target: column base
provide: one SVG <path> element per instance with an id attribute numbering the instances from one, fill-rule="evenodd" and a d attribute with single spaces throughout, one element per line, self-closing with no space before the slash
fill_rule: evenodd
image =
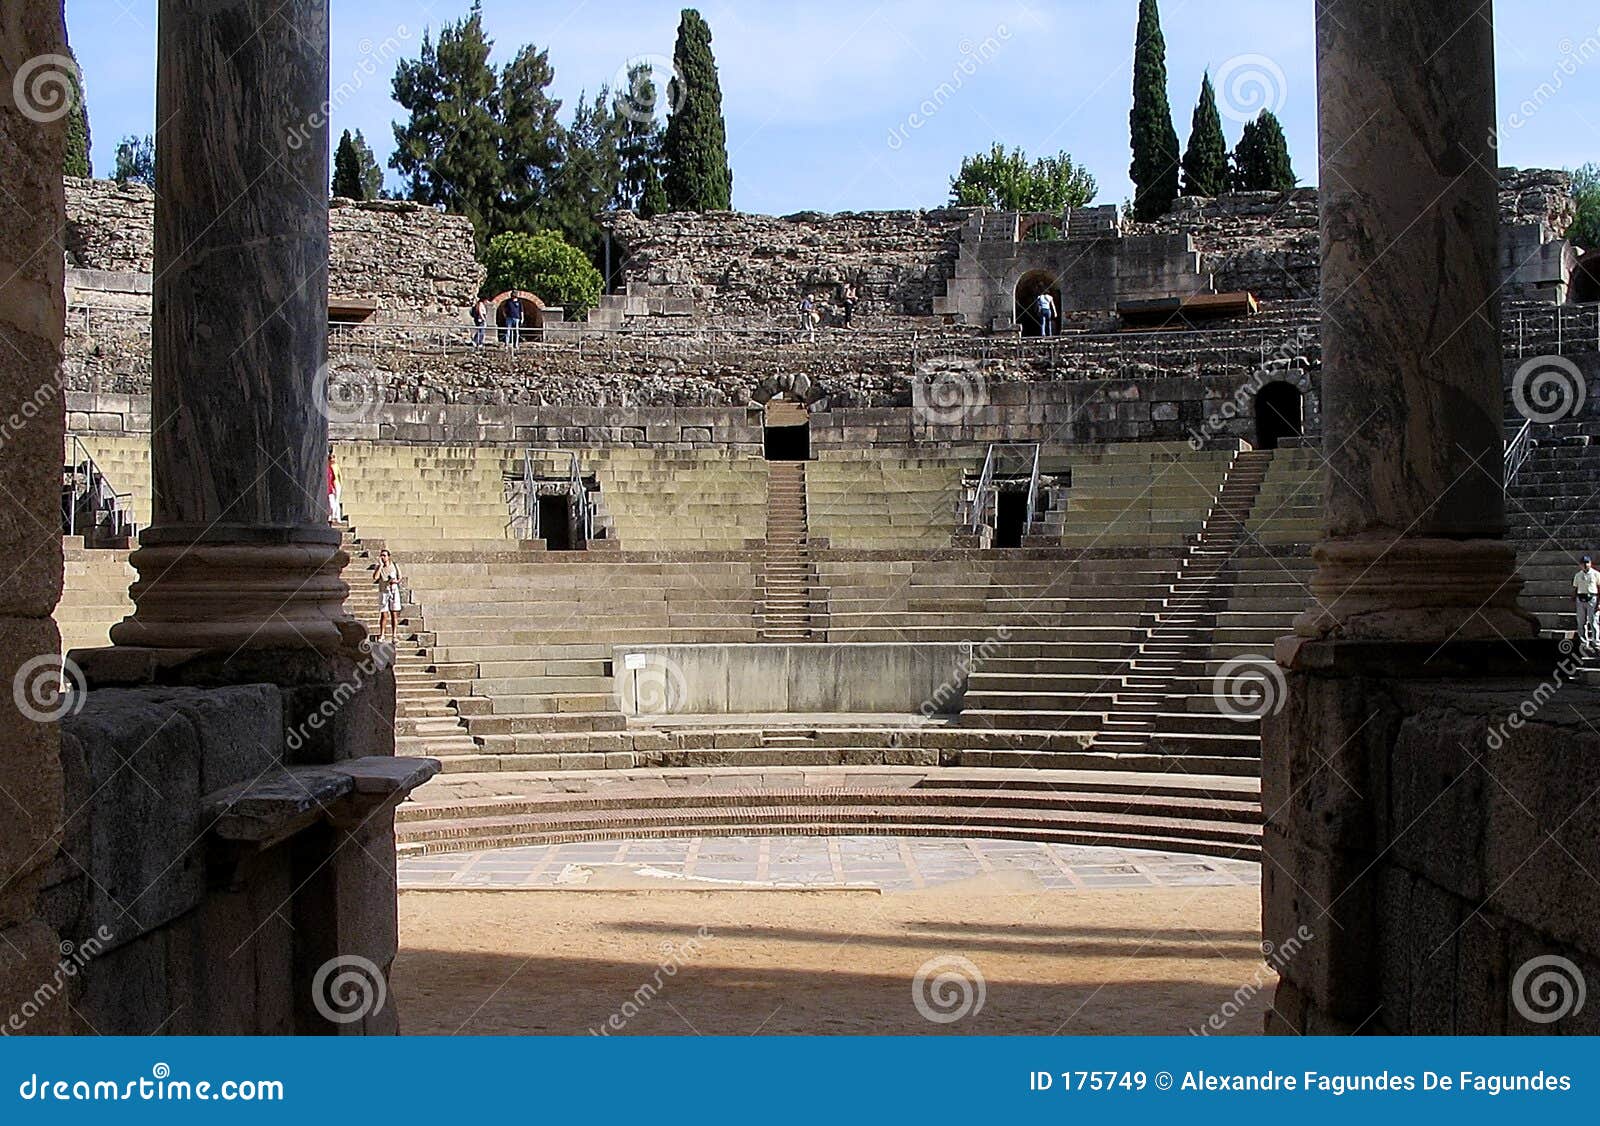
<path id="1" fill-rule="evenodd" d="M 1502 640 L 1518 641 L 1538 635 L 1538 621 L 1516 605 L 1523 580 L 1516 574 L 1516 550 L 1504 541 L 1485 539 L 1466 540 L 1403 538 L 1378 540 L 1338 540 L 1319 543 L 1312 552 L 1318 568 L 1310 588 L 1315 604 L 1295 620 L 1295 634 L 1301 637 L 1366 639 L 1391 641 Z"/>
<path id="2" fill-rule="evenodd" d="M 178 529 L 157 528 L 147 531 L 129 560 L 141 576 L 131 587 L 136 612 L 111 628 L 110 637 L 115 646 L 231 652 L 248 649 L 292 650 L 302 648 L 327 654 L 359 643 L 365 631 L 343 610 L 348 588 L 340 575 L 348 560 L 332 528 L 259 529 L 252 538 L 230 534 L 226 542 L 208 542 L 199 535 L 186 539 Z"/>

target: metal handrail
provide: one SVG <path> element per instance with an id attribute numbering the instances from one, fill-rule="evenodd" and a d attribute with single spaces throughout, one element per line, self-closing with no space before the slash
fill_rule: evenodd
<path id="1" fill-rule="evenodd" d="M 1513 439 L 1506 443 L 1504 459 L 1503 487 L 1509 489 L 1512 485 L 1518 473 L 1529 457 L 1533 448 L 1532 435 L 1533 420 L 1527 419 Z"/>
<path id="2" fill-rule="evenodd" d="M 1029 487 L 1027 496 L 1024 528 L 1025 532 L 1033 527 L 1035 520 L 1036 506 L 1040 477 L 1041 453 L 1041 445 L 1036 443 L 1033 446 L 1033 456 Z"/>
<path id="3" fill-rule="evenodd" d="M 577 507 L 577 513 L 581 542 L 587 545 L 592 535 L 592 509 L 588 492 L 583 482 L 579 455 L 574 450 L 571 454 L 570 469 L 570 486 L 574 502 Z"/>
<path id="4" fill-rule="evenodd" d="M 987 524 L 986 515 L 986 499 L 993 490 L 993 477 L 996 448 L 995 444 L 991 444 L 988 449 L 985 461 L 973 499 L 969 529 L 972 534 L 976 534 Z M 998 506 L 997 492 L 995 493 L 996 510 Z"/>
<path id="5" fill-rule="evenodd" d="M 130 538 L 138 535 L 138 524 L 121 502 L 132 498 L 132 492 L 116 492 L 106 475 L 78 436 L 70 434 L 71 466 L 72 482 L 67 516 L 68 536 L 76 536 L 76 512 L 80 497 L 98 493 L 97 483 L 103 484 L 112 501 L 113 531 L 119 533 L 125 528 Z M 81 491 L 79 485 L 79 465 L 85 466 Z"/>

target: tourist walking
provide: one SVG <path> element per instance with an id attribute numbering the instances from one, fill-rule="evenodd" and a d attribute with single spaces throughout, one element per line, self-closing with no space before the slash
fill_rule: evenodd
<path id="1" fill-rule="evenodd" d="M 815 304 L 811 296 L 807 293 L 802 299 L 799 306 L 800 324 L 801 330 L 806 333 L 808 341 L 814 342 L 816 325 L 818 318 Z"/>
<path id="2" fill-rule="evenodd" d="M 1596 597 L 1600 594 L 1600 571 L 1596 571 L 1588 554 L 1581 557 L 1580 568 L 1574 575 L 1572 582 L 1575 600 L 1575 614 L 1577 621 L 1577 641 L 1580 646 L 1591 646 L 1600 640 L 1600 626 L 1597 626 L 1596 614 L 1600 604 Z"/>
<path id="3" fill-rule="evenodd" d="M 473 306 L 471 312 L 472 320 L 475 326 L 472 342 L 474 347 L 482 347 L 485 342 L 486 330 L 490 307 L 486 299 L 480 297 Z"/>
<path id="4" fill-rule="evenodd" d="M 378 626 L 378 638 L 383 641 L 386 616 L 389 629 L 388 639 L 392 643 L 397 640 L 397 623 L 401 600 L 401 587 L 403 575 L 387 549 L 381 549 L 378 564 L 375 570 L 374 584 L 378 587 L 380 602 Z"/>
<path id="5" fill-rule="evenodd" d="M 343 518 L 342 509 L 342 490 L 335 455 L 331 447 L 327 456 L 326 481 L 330 519 L 330 523 L 338 524 Z"/>
<path id="6" fill-rule="evenodd" d="M 1057 317 L 1058 313 L 1054 298 L 1049 292 L 1041 292 L 1035 299 L 1035 311 L 1040 327 L 1040 337 L 1049 337 L 1055 335 Z"/>
<path id="7" fill-rule="evenodd" d="M 505 314 L 508 346 L 513 349 L 518 346 L 520 335 L 520 330 L 523 320 L 523 307 L 517 291 L 513 291 L 511 298 L 505 304 Z"/>

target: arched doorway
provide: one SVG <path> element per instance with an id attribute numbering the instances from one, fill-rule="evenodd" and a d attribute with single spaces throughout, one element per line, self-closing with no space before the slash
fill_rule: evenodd
<path id="1" fill-rule="evenodd" d="M 1575 303 L 1600 303 L 1600 249 L 1583 255 L 1578 261 L 1572 273 L 1569 292 L 1571 301 Z"/>
<path id="2" fill-rule="evenodd" d="M 1256 431 L 1256 448 L 1266 450 L 1277 449 L 1282 439 L 1299 437 L 1303 432 L 1303 397 L 1300 388 L 1291 383 L 1280 380 L 1268 383 L 1257 392 L 1254 403 Z"/>
<path id="3" fill-rule="evenodd" d="M 1043 328 L 1037 306 L 1037 298 L 1042 294 L 1049 294 L 1054 301 L 1056 312 L 1055 332 L 1059 332 L 1062 303 L 1060 285 L 1055 275 L 1048 270 L 1034 270 L 1027 273 L 1018 281 L 1015 291 L 1014 321 L 1022 328 L 1023 335 L 1035 337 L 1043 335 Z"/>
<path id="4" fill-rule="evenodd" d="M 804 403 L 776 396 L 766 403 L 764 414 L 764 457 L 770 461 L 804 461 L 810 459 L 809 430 L 809 413 Z"/>
<path id="5" fill-rule="evenodd" d="M 519 298 L 523 311 L 522 332 L 526 334 L 533 330 L 542 329 L 545 304 L 536 295 L 524 290 L 505 291 L 488 299 L 494 310 L 494 325 L 501 330 L 502 339 L 506 325 L 506 307 L 514 291 Z"/>

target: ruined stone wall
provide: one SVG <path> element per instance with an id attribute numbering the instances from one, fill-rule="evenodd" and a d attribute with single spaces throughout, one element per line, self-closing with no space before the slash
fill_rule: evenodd
<path id="1" fill-rule="evenodd" d="M 697 315 L 740 323 L 794 322 L 798 302 L 806 292 L 832 301 L 838 285 L 853 284 L 859 293 L 856 317 L 864 321 L 893 316 L 932 316 L 934 297 L 944 292 L 944 282 L 953 274 L 960 228 L 972 211 L 966 208 L 929 211 L 895 211 L 829 214 L 806 212 L 782 218 L 733 212 L 676 213 L 645 221 L 627 212 L 617 218 L 612 232 L 627 282 L 671 289 L 677 295 L 691 298 Z"/>
<path id="2" fill-rule="evenodd" d="M 475 259 L 471 222 L 409 201 L 353 201 L 337 198 L 330 203 L 330 296 L 375 299 L 378 320 L 394 322 L 468 322 L 468 310 L 483 283 L 484 271 Z M 66 178 L 67 209 L 66 247 L 70 263 L 78 269 L 148 275 L 153 269 L 154 193 L 144 185 Z"/>

